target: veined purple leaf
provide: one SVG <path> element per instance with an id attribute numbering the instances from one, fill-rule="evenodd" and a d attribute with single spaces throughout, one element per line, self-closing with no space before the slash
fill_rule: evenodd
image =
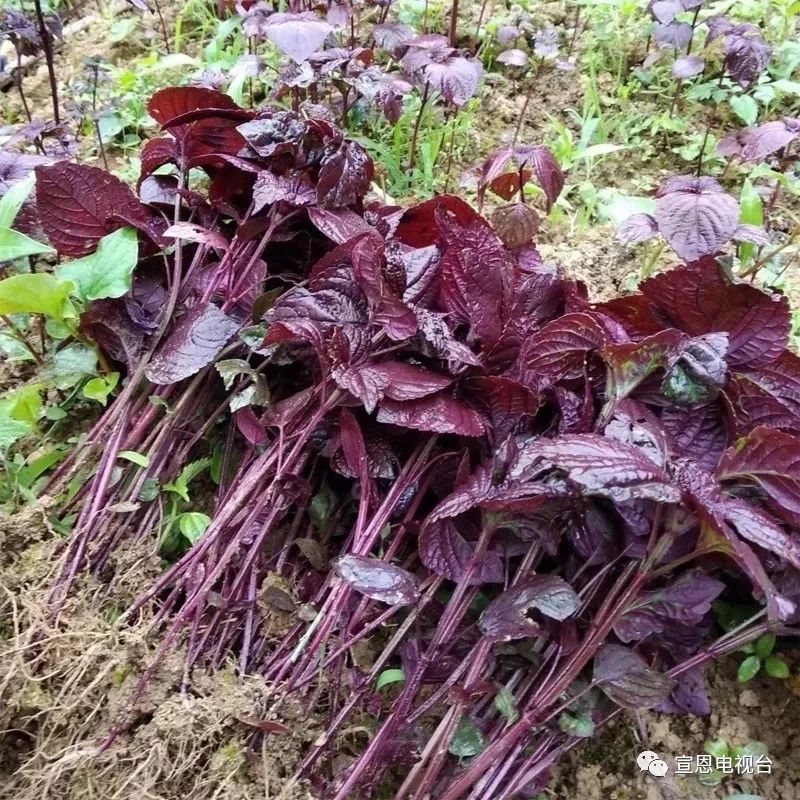
<path id="1" fill-rule="evenodd" d="M 674 20 L 676 15 L 684 9 L 680 0 L 656 0 L 650 4 L 649 9 L 654 18 L 660 23 L 665 25 L 670 23 Z"/>
<path id="2" fill-rule="evenodd" d="M 98 168 L 75 163 L 59 162 L 51 166 L 36 166 L 36 199 L 40 219 L 48 238 L 60 254 L 76 257 L 93 253 L 102 237 L 128 224 L 146 232 L 151 233 L 149 213 L 127 185 L 118 178 Z"/>
<path id="3" fill-rule="evenodd" d="M 672 688 L 672 680 L 648 666 L 645 660 L 638 654 L 629 648 L 613 644 L 606 644 L 597 653 L 594 664 L 594 680 L 613 701 L 623 707 L 633 709 L 653 708 L 665 700 Z"/>
<path id="4" fill-rule="evenodd" d="M 24 179 L 33 172 L 36 167 L 43 166 L 51 163 L 51 159 L 42 156 L 10 152 L 3 149 L 0 153 L 0 198 L 4 195 L 12 185 Z"/>
<path id="5" fill-rule="evenodd" d="M 733 240 L 739 243 L 743 242 L 753 244 L 759 247 L 767 246 L 770 242 L 770 235 L 765 229 L 759 226 L 748 224 L 740 224 L 734 233 Z"/>
<path id="6" fill-rule="evenodd" d="M 615 634 L 624 642 L 638 641 L 668 629 L 671 623 L 677 623 L 693 626 L 698 625 L 711 609 L 711 603 L 725 590 L 725 584 L 700 570 L 693 570 L 683 574 L 660 589 L 642 593 L 629 611 L 624 614 L 614 627 Z"/>
<path id="7" fill-rule="evenodd" d="M 539 227 L 539 218 L 535 211 L 528 205 L 524 203 L 517 203 L 501 207 L 495 210 L 492 216 L 492 224 L 498 236 L 509 249 L 516 249 L 529 244 L 533 241 Z"/>
<path id="8" fill-rule="evenodd" d="M 679 350 L 670 358 L 662 384 L 662 390 L 666 396 L 676 404 L 684 406 L 695 406 L 708 403 L 716 398 L 726 382 L 727 368 L 728 336 L 724 333 L 711 333 L 693 338 L 683 343 Z"/>
<path id="9" fill-rule="evenodd" d="M 756 483 L 773 501 L 775 510 L 791 524 L 800 525 L 800 438 L 780 431 L 764 427 L 759 427 L 726 451 L 719 463 L 717 475 L 723 483 Z"/>
<path id="10" fill-rule="evenodd" d="M 742 133 L 742 143 L 740 151 L 742 160 L 749 162 L 759 161 L 785 148 L 800 136 L 800 119 L 787 118 L 783 120 L 771 121 Z"/>
<path id="11" fill-rule="evenodd" d="M 373 177 L 374 167 L 373 163 L 363 146 L 353 141 L 345 140 L 323 157 L 317 183 L 317 198 L 320 206 L 329 209 L 343 208 L 352 205 L 361 200 L 368 190 Z"/>
<path id="12" fill-rule="evenodd" d="M 723 506 L 722 513 L 727 524 L 732 526 L 738 536 L 786 560 L 796 569 L 800 569 L 800 537 L 796 532 L 788 533 L 772 518 L 751 504 L 739 500 L 725 499 Z"/>
<path id="13" fill-rule="evenodd" d="M 307 176 L 301 173 L 293 175 L 277 175 L 268 170 L 262 170 L 257 176 L 253 191 L 254 213 L 258 212 L 266 206 L 279 202 L 285 202 L 293 206 L 306 206 L 315 203 L 317 199 L 316 189 Z"/>
<path id="14" fill-rule="evenodd" d="M 339 578 L 359 593 L 370 598 L 394 606 L 411 605 L 419 599 L 419 590 L 417 581 L 413 575 L 399 566 L 370 557 L 352 554 L 348 554 L 332 560 L 332 569 Z"/>
<path id="15" fill-rule="evenodd" d="M 147 378 L 154 384 L 163 385 L 175 383 L 194 374 L 204 367 L 210 364 L 240 327 L 239 323 L 226 315 L 210 302 L 194 306 L 179 318 L 168 337 L 164 340 L 155 353 L 146 371 Z"/>
<path id="16" fill-rule="evenodd" d="M 479 62 L 459 55 L 452 55 L 441 61 L 429 63 L 424 67 L 424 80 L 433 89 L 439 92 L 446 101 L 458 107 L 465 105 L 475 94 L 483 71 Z"/>
<path id="17" fill-rule="evenodd" d="M 726 418 L 722 409 L 717 402 L 696 408 L 667 407 L 662 410 L 661 423 L 669 441 L 671 451 L 675 455 L 695 461 L 709 471 L 714 470 L 729 442 L 729 432 Z"/>
<path id="18" fill-rule="evenodd" d="M 686 79 L 701 74 L 705 68 L 705 60 L 694 54 L 678 58 L 673 63 L 671 70 L 673 77 L 680 79 Z"/>
<path id="19" fill-rule="evenodd" d="M 220 233 L 203 227 L 195 223 L 183 222 L 179 222 L 172 225 L 165 230 L 162 235 L 165 238 L 170 238 L 181 239 L 192 242 L 206 244 L 213 248 L 225 251 L 229 248 L 229 243 L 225 237 Z"/>
<path id="20" fill-rule="evenodd" d="M 657 193 L 657 202 L 655 216 L 659 231 L 679 256 L 688 261 L 695 261 L 703 256 L 716 254 L 726 242 L 732 238 L 739 223 L 739 205 L 735 199 L 723 191 L 721 186 L 712 178 L 683 178 L 680 183 L 676 179 L 663 185 Z"/>
<path id="21" fill-rule="evenodd" d="M 651 214 L 643 213 L 636 213 L 624 220 L 617 229 L 616 238 L 620 241 L 627 244 L 636 243 L 646 241 L 654 237 L 658 232 L 658 227 L 654 218 Z"/>
<path id="22" fill-rule="evenodd" d="M 389 53 L 393 53 L 398 46 L 407 42 L 414 38 L 416 33 L 410 26 L 400 23 L 385 23 L 375 25 L 373 29 L 373 36 L 377 44 Z"/>
<path id="23" fill-rule="evenodd" d="M 769 294 L 748 283 L 733 283 L 724 274 L 715 259 L 707 258 L 693 264 L 666 272 L 643 282 L 640 288 L 656 309 L 670 320 L 674 326 L 694 336 L 716 331 L 728 333 L 727 363 L 733 368 L 744 367 L 751 369 L 772 362 L 783 353 L 787 343 L 790 324 L 789 307 L 785 296 Z"/>
<path id="24" fill-rule="evenodd" d="M 405 402 L 386 400 L 380 404 L 377 415 L 377 420 L 383 423 L 418 430 L 439 433 L 449 433 L 475 437 L 484 433 L 484 424 L 479 414 L 471 408 L 455 398 L 444 395 L 431 395 L 423 398 Z"/>
<path id="25" fill-rule="evenodd" d="M 665 368 L 672 357 L 678 354 L 686 339 L 685 335 L 674 329 L 668 329 L 643 339 L 638 342 L 628 342 L 620 344 L 610 344 L 603 347 L 600 353 L 608 368 L 607 383 L 607 393 L 611 402 L 617 402 L 628 395 L 643 381 L 657 370 Z"/>
<path id="26" fill-rule="evenodd" d="M 420 559 L 424 565 L 438 575 L 454 582 L 461 582 L 465 580 L 467 569 L 473 559 L 478 558 L 477 563 L 467 580 L 467 585 L 478 586 L 488 583 L 504 583 L 505 575 L 503 562 L 499 554 L 491 550 L 477 557 L 473 546 L 462 536 L 453 520 L 447 518 L 429 522 L 422 529 L 419 539 L 419 549 Z"/>
<path id="27" fill-rule="evenodd" d="M 711 714 L 711 707 L 706 684 L 700 668 L 686 671 L 678 677 L 669 697 L 665 702 L 658 706 L 658 710 L 664 713 L 671 713 L 692 714 L 700 716 L 707 716 Z"/>
<path id="28" fill-rule="evenodd" d="M 763 38 L 757 28 L 742 25 L 736 27 L 725 36 L 725 68 L 729 75 L 744 89 L 749 88 L 758 78 L 764 70 L 769 62 L 771 51 L 771 47 Z"/>
<path id="29" fill-rule="evenodd" d="M 264 29 L 265 34 L 278 48 L 295 62 L 299 64 L 305 61 L 314 53 L 321 49 L 327 37 L 333 30 L 332 26 L 311 12 L 305 12 L 297 14 L 281 13 L 276 13 L 269 16 Z"/>
<path id="30" fill-rule="evenodd" d="M 559 576 L 542 574 L 522 582 L 504 592 L 492 602 L 482 613 L 479 619 L 479 627 L 484 636 L 495 642 L 512 640 L 543 635 L 542 629 L 529 615 L 530 610 L 535 610 L 545 616 L 562 622 L 574 614 L 580 607 L 580 599 L 571 587 Z"/>
<path id="31" fill-rule="evenodd" d="M 685 50 L 692 38 L 692 27 L 688 23 L 673 21 L 667 24 L 661 24 L 657 25 L 653 33 L 653 38 L 659 48 L 672 47 L 679 51 Z"/>
<path id="32" fill-rule="evenodd" d="M 581 378 L 584 373 L 586 359 L 589 353 L 602 347 L 608 339 L 607 331 L 590 315 L 583 313 L 572 313 L 563 316 L 549 323 L 531 336 L 523 343 L 520 358 L 520 369 L 528 385 L 535 386 L 541 383 L 554 383 L 560 380 L 575 380 Z"/>
<path id="33" fill-rule="evenodd" d="M 594 434 L 571 434 L 548 439 L 533 439 L 520 446 L 517 461 L 508 469 L 508 479 L 515 481 L 533 480 L 540 476 L 545 468 L 554 467 L 566 473 L 569 480 L 579 486 L 585 494 L 606 496 L 618 501 L 637 499 L 650 499 L 660 502 L 678 502 L 681 494 L 661 469 L 641 450 L 628 444 Z"/>

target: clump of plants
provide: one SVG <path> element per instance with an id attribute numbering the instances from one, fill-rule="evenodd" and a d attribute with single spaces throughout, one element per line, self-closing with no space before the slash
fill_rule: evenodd
<path id="1" fill-rule="evenodd" d="M 62 259 L 53 273 L 16 268 L 0 285 L 0 312 L 67 324 L 62 349 L 75 339 L 94 342 L 109 389 L 109 406 L 85 440 L 51 474 L 44 491 L 60 500 L 59 522 L 67 532 L 50 610 L 57 616 L 78 574 L 88 570 L 113 583 L 109 560 L 121 541 L 161 542 L 165 572 L 122 616 L 121 626 L 152 608 L 159 652 L 135 689 L 142 692 L 166 654 L 180 644 L 186 654 L 186 677 L 235 661 L 241 675 L 261 675 L 281 698 L 296 695 L 324 706 L 328 729 L 310 747 L 296 773 L 325 797 L 346 800 L 389 785 L 399 798 L 497 800 L 535 796 L 562 755 L 626 708 L 709 713 L 702 667 L 771 634 L 796 635 L 800 594 L 800 359 L 787 348 L 791 317 L 787 299 L 730 277 L 715 256 L 740 229 L 709 232 L 707 203 L 730 209 L 704 182 L 672 184 L 651 223 L 674 245 L 679 241 L 666 218 L 684 208 L 684 264 L 644 282 L 637 293 L 600 303 L 540 257 L 523 186 L 535 175 L 550 208 L 564 184 L 556 162 L 545 148 L 506 147 L 483 165 L 481 187 L 517 200 L 492 225 L 460 198 L 446 194 L 407 208 L 368 200 L 374 165 L 362 146 L 344 136 L 329 118 L 273 108 L 246 109 L 211 88 L 175 87 L 155 93 L 148 107 L 164 133 L 144 146 L 137 192 L 98 168 L 63 162 L 36 166 L 35 210 L 44 234 Z M 353 718 L 370 721 L 370 740 L 338 776 L 325 770 L 340 734 Z M 756 602 L 750 618 L 720 634 L 710 607 L 715 600 Z M 206 504 L 187 511 L 188 484 L 199 479 L 209 488 Z M 290 618 L 278 632 L 268 621 L 275 608 Z"/>

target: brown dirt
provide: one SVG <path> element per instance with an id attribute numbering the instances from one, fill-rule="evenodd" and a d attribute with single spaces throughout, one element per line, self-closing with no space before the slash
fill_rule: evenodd
<path id="1" fill-rule="evenodd" d="M 0 679 L 0 798 L 82 800 L 141 797 L 165 800 L 248 799 L 314 800 L 307 787 L 289 781 L 304 750 L 319 735 L 319 726 L 298 702 L 281 704 L 280 715 L 272 706 L 269 689 L 258 677 L 237 680 L 231 667 L 212 675 L 194 674 L 190 688 L 184 688 L 183 660 L 180 651 L 166 658 L 140 698 L 131 707 L 129 702 L 139 677 L 154 657 L 155 645 L 146 635 L 146 620 L 129 628 L 115 625 L 113 620 L 162 569 L 156 555 L 124 551 L 114 565 L 114 578 L 108 586 L 86 576 L 56 621 L 48 614 L 47 588 L 57 561 L 58 538 L 47 522 L 47 503 L 12 515 L 0 514 L 0 662 L 5 666 Z M 259 749 L 253 750 L 251 720 L 280 720 L 290 733 L 268 735 Z M 99 746 L 117 722 L 122 728 L 113 746 L 103 751 Z"/>
<path id="2" fill-rule="evenodd" d="M 554 800 L 715 800 L 737 792 L 758 794 L 765 800 L 796 800 L 800 795 L 800 733 L 795 726 L 800 714 L 800 699 L 782 680 L 758 679 L 744 686 L 735 682 L 736 663 L 731 658 L 708 670 L 713 712 L 710 717 L 678 717 L 653 713 L 640 714 L 641 726 L 631 719 L 616 724 L 601 736 L 573 754 L 560 765 L 545 796 Z M 757 740 L 767 746 L 773 765 L 772 774 L 751 777 L 729 776 L 716 787 L 704 786 L 696 776 L 675 775 L 675 756 L 703 754 L 706 740 L 723 740 L 733 747 Z M 640 772 L 635 757 L 644 749 L 654 750 L 670 765 L 670 772 L 663 780 Z M 640 729 L 646 732 L 646 740 L 639 734 Z"/>

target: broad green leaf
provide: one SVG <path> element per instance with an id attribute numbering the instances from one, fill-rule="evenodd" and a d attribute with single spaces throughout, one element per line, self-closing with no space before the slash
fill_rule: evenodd
<path id="1" fill-rule="evenodd" d="M 758 104 L 754 98 L 749 95 L 742 94 L 734 96 L 730 98 L 730 106 L 736 115 L 745 125 L 750 126 L 754 125 L 757 120 L 759 111 Z"/>
<path id="2" fill-rule="evenodd" d="M 716 758 L 722 758 L 731 755 L 729 746 L 725 740 L 707 740 L 704 744 L 704 751 Z"/>
<path id="3" fill-rule="evenodd" d="M 479 728 L 468 716 L 463 716 L 459 722 L 448 749 L 451 754 L 461 758 L 468 758 L 476 755 L 482 751 L 485 745 L 485 739 Z"/>
<path id="4" fill-rule="evenodd" d="M 0 314 L 7 315 L 21 313 L 40 313 L 56 319 L 73 318 L 77 315 L 69 297 L 75 287 L 71 281 L 63 281 L 48 273 L 27 273 L 13 276 L 0 281 Z"/>
<path id="5" fill-rule="evenodd" d="M 113 372 L 104 376 L 100 376 L 90 379 L 83 387 L 82 392 L 84 397 L 100 402 L 102 405 L 106 405 L 108 397 L 117 385 L 120 376 L 118 372 Z"/>
<path id="6" fill-rule="evenodd" d="M 379 691 L 384 687 L 390 684 L 405 681 L 405 674 L 403 670 L 398 668 L 390 668 L 382 671 L 379 675 L 376 682 L 375 690 Z"/>
<path id="7" fill-rule="evenodd" d="M 741 663 L 737 673 L 737 681 L 744 683 L 749 681 L 756 676 L 761 667 L 761 659 L 754 655 L 746 657 Z"/>
<path id="8" fill-rule="evenodd" d="M 32 432 L 33 428 L 29 423 L 14 419 L 6 414 L 0 413 L 0 447 L 4 448 L 11 445 L 20 438 Z"/>
<path id="9" fill-rule="evenodd" d="M 32 174 L 27 178 L 12 185 L 4 195 L 0 199 L 0 228 L 11 228 L 12 225 L 20 209 L 32 190 L 35 182 L 35 176 Z"/>
<path id="10" fill-rule="evenodd" d="M 211 519 L 208 515 L 198 512 L 187 512 L 180 515 L 178 519 L 179 528 L 182 534 L 193 544 L 197 542 L 211 523 Z"/>
<path id="11" fill-rule="evenodd" d="M 62 349 L 53 354 L 50 365 L 49 374 L 58 388 L 63 389 L 70 388 L 89 376 L 94 376 L 97 360 L 95 350 L 79 342 L 72 342 Z"/>
<path id="12" fill-rule="evenodd" d="M 157 498 L 160 492 L 160 485 L 158 479 L 153 477 L 146 478 L 138 495 L 138 499 L 144 502 L 149 502 Z"/>
<path id="13" fill-rule="evenodd" d="M 68 448 L 56 448 L 45 454 L 34 459 L 18 473 L 17 479 L 23 486 L 30 487 L 32 483 L 49 469 L 64 459 L 70 452 Z"/>
<path id="14" fill-rule="evenodd" d="M 0 228 L 0 262 L 12 261 L 17 259 L 39 254 L 54 252 L 52 248 L 10 228 Z"/>
<path id="15" fill-rule="evenodd" d="M 85 302 L 106 298 L 117 298 L 122 296 L 131 288 L 131 277 L 138 260 L 138 241 L 136 229 L 129 227 L 124 227 L 107 235 L 101 239 L 95 252 L 87 256 L 64 264 L 57 271 L 58 277 L 73 281 L 77 287 L 77 294 Z"/>

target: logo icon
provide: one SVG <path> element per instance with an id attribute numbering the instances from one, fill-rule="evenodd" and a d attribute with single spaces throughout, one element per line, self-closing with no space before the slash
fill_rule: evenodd
<path id="1" fill-rule="evenodd" d="M 656 777 L 664 777 L 668 771 L 668 766 L 665 761 L 661 760 L 657 753 L 648 750 L 640 753 L 637 758 L 637 764 L 641 771 L 646 771 Z"/>

